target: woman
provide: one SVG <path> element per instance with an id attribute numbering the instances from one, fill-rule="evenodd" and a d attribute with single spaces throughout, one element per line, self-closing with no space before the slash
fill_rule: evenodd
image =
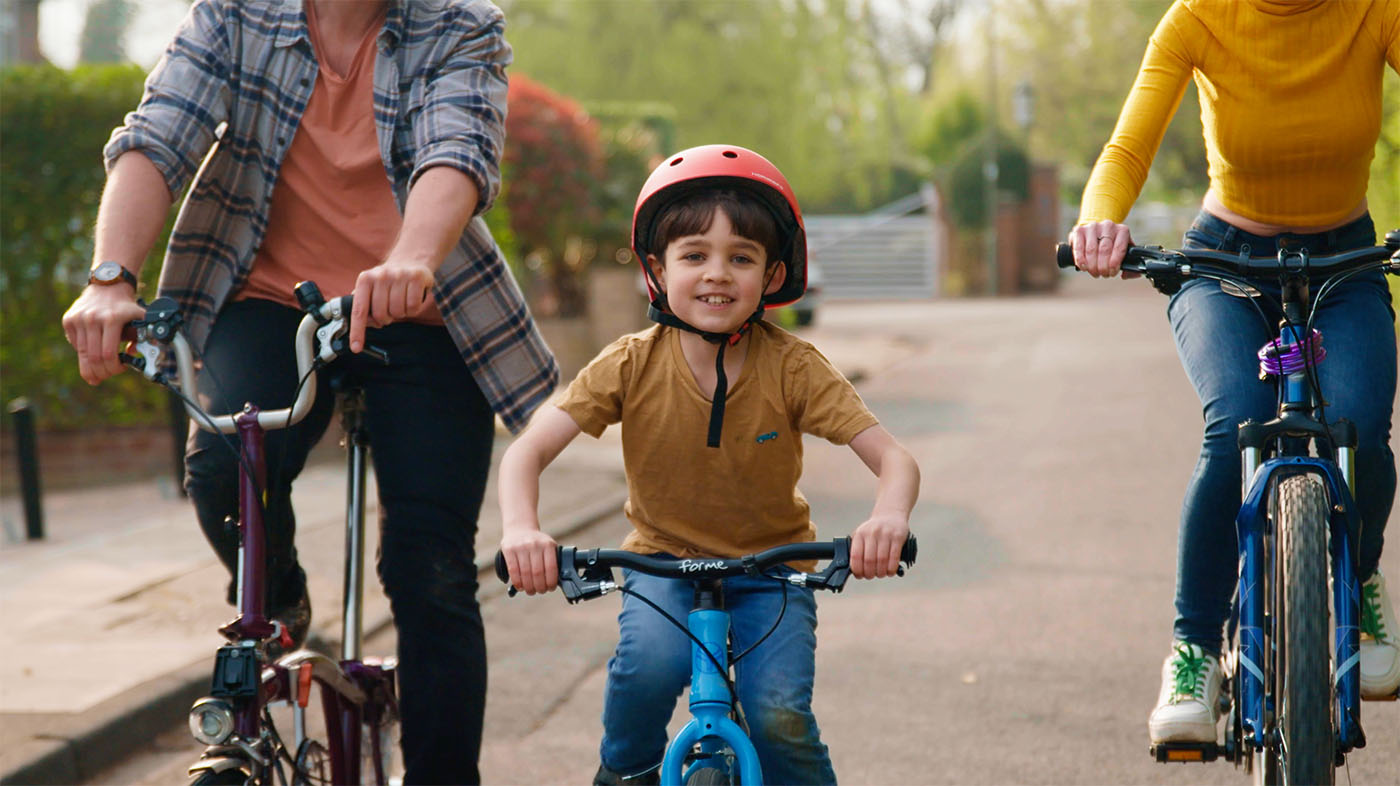
<path id="1" fill-rule="evenodd" d="M 1384 65 L 1400 70 L 1400 0 L 1177 0 L 1152 34 L 1143 63 L 1113 133 L 1086 186 L 1079 223 L 1069 234 L 1077 266 L 1097 277 L 1117 275 L 1132 234 L 1123 221 L 1140 190 L 1157 147 L 1192 76 L 1200 94 L 1210 182 L 1199 216 L 1185 235 L 1184 246 L 1273 255 L 1281 248 L 1306 248 L 1316 256 L 1375 244 L 1375 232 L 1365 200 L 1369 168 L 1379 133 Z M 1187 492 L 1181 519 L 1174 644 L 1164 664 L 1161 695 L 1148 721 L 1152 741 L 1214 741 L 1220 683 L 1219 653 L 1236 575 L 1237 551 L 1233 519 L 1241 500 L 1235 428 L 1241 420 L 1272 418 L 1276 404 L 1273 386 L 1256 379 L 1249 357 L 1272 336 L 1248 299 L 1207 280 L 1192 279 L 1171 297 L 1168 311 L 1182 363 L 1202 402 L 1206 428 L 1201 455 Z M 1352 279 L 1324 301 L 1314 324 L 1325 336 L 1329 355 L 1319 369 L 1329 419 L 1348 417 L 1359 427 L 1357 494 L 1363 524 L 1359 576 L 1363 581 L 1362 696 L 1392 695 L 1400 684 L 1400 632 L 1378 568 L 1383 532 L 1396 493 L 1395 463 L 1389 440 L 1397 371 L 1394 314 L 1384 276 L 1378 272 Z"/>

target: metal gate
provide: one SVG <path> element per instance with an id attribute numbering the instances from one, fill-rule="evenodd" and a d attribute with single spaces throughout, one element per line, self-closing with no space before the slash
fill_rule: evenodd
<path id="1" fill-rule="evenodd" d="M 813 215 L 805 217 L 810 258 L 819 270 L 825 299 L 929 299 L 939 295 L 940 272 L 945 258 L 944 233 L 938 221 L 938 196 L 935 188 L 926 185 L 923 189 L 866 214 L 856 215 Z"/>

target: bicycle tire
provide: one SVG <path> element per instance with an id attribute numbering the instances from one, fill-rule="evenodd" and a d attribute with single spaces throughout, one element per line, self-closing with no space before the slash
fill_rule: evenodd
<path id="1" fill-rule="evenodd" d="M 731 781 L 729 773 L 715 767 L 702 767 L 694 770 L 686 780 L 686 786 L 730 786 L 738 781 Z"/>
<path id="2" fill-rule="evenodd" d="M 1277 775 L 1283 784 L 1333 784 L 1335 776 L 1334 757 L 1335 753 L 1329 645 L 1328 555 L 1327 544 L 1328 510 L 1327 497 L 1320 479 L 1312 475 L 1297 475 L 1284 479 L 1278 487 L 1276 525 L 1280 581 L 1275 589 L 1275 652 L 1279 654 L 1274 675 L 1280 748 L 1276 753 Z"/>

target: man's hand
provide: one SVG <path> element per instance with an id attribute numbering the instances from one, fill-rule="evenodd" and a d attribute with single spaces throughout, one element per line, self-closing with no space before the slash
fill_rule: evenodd
<path id="1" fill-rule="evenodd" d="M 1076 267 L 1096 277 L 1112 277 L 1118 275 L 1128 247 L 1133 243 L 1130 228 L 1106 219 L 1098 222 L 1076 226 L 1069 234 L 1068 239 L 1073 250 Z"/>
<path id="2" fill-rule="evenodd" d="M 359 274 L 354 288 L 349 337 L 351 351 L 358 353 L 363 347 L 366 327 L 379 327 L 419 314 L 434 285 L 434 269 L 427 264 L 415 262 L 401 262 L 392 258 Z"/>
<path id="3" fill-rule="evenodd" d="M 850 563 L 852 574 L 859 579 L 886 577 L 897 575 L 900 552 L 909 535 L 907 517 L 892 513 L 882 513 L 877 511 L 856 529 L 852 536 Z"/>
<path id="4" fill-rule="evenodd" d="M 127 284 L 120 283 L 107 286 L 87 286 L 61 319 L 68 342 L 77 350 L 80 375 L 89 385 L 97 385 L 102 381 L 119 373 L 122 369 L 118 354 L 123 332 L 130 322 L 144 317 L 146 311 L 136 303 L 134 290 Z"/>
<path id="5" fill-rule="evenodd" d="M 549 592 L 558 585 L 557 544 L 553 538 L 539 530 L 536 524 L 536 529 L 528 526 L 506 527 L 500 546 L 507 563 L 511 584 L 518 590 L 530 595 Z"/>

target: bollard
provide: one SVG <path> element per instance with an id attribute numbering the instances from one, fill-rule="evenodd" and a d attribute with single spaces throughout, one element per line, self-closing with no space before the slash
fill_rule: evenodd
<path id="1" fill-rule="evenodd" d="M 44 536 L 44 526 L 41 499 L 39 466 L 33 409 L 26 397 L 19 397 L 10 402 L 7 408 L 12 417 L 26 525 L 26 536 L 28 540 L 41 540 Z"/>
<path id="2" fill-rule="evenodd" d="M 173 450 L 173 465 L 175 485 L 178 494 L 183 497 L 188 495 L 183 484 L 185 472 L 185 449 L 188 430 L 188 418 L 183 400 L 172 391 L 168 391 L 168 401 L 169 421 L 172 438 Z"/>

